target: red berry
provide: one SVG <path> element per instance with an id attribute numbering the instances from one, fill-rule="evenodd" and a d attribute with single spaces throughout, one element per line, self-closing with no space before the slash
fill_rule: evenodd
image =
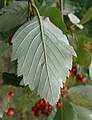
<path id="1" fill-rule="evenodd" d="M 38 109 L 40 108 L 40 104 L 38 103 L 34 106 Z"/>
<path id="2" fill-rule="evenodd" d="M 78 68 L 78 64 L 76 62 L 75 67 L 77 70 Z"/>
<path id="3" fill-rule="evenodd" d="M 32 106 L 32 111 L 36 111 L 37 109 L 35 105 L 33 108 Z"/>
<path id="4" fill-rule="evenodd" d="M 48 107 L 49 112 L 50 111 L 52 111 L 52 106 L 50 104 Z"/>
<path id="5" fill-rule="evenodd" d="M 9 45 L 12 45 L 12 43 L 11 43 L 13 35 L 11 35 L 10 37 L 9 35 L 8 41 Z"/>
<path id="6" fill-rule="evenodd" d="M 48 112 L 45 113 L 47 117 L 52 113 L 48 111 Z"/>
<path id="7" fill-rule="evenodd" d="M 61 88 L 61 93 L 63 91 L 67 91 L 67 86 L 63 85 L 63 88 Z"/>
<path id="8" fill-rule="evenodd" d="M 82 83 L 86 82 L 87 78 L 86 77 L 82 77 Z"/>
<path id="9" fill-rule="evenodd" d="M 10 92 L 8 95 L 10 100 L 11 99 L 14 97 L 14 92 Z"/>
<path id="10" fill-rule="evenodd" d="M 62 93 L 61 96 L 64 98 L 68 97 L 66 95 Z"/>
<path id="11" fill-rule="evenodd" d="M 6 114 L 9 116 L 13 116 L 14 114 L 14 110 L 11 108 L 9 108 Z"/>
<path id="12" fill-rule="evenodd" d="M 57 108 L 62 106 L 62 104 L 59 100 L 56 105 Z"/>
<path id="13" fill-rule="evenodd" d="M 69 74 L 70 78 L 73 74 L 73 70 L 70 70 L 70 76 Z"/>
<path id="14" fill-rule="evenodd" d="M 40 99 L 39 102 L 40 105 L 44 105 L 45 101 L 44 99 Z"/>
<path id="15" fill-rule="evenodd" d="M 78 77 L 77 75 L 76 80 L 77 82 L 81 83 L 85 83 L 87 79 L 86 77 L 82 76 Z"/>
<path id="16" fill-rule="evenodd" d="M 46 114 L 47 110 L 46 112 L 46 109 L 42 109 L 41 112 L 42 114 Z"/>
<path id="17" fill-rule="evenodd" d="M 35 111 L 34 114 L 36 117 L 39 117 L 40 114 L 39 111 Z"/>

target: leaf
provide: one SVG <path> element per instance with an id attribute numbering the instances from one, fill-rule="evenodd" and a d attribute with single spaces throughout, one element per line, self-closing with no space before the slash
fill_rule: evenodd
<path id="1" fill-rule="evenodd" d="M 73 13 L 69 13 L 68 16 L 71 22 L 78 27 L 78 28 L 83 29 L 83 25 L 79 24 L 80 23 L 80 19 L 75 15 Z"/>
<path id="2" fill-rule="evenodd" d="M 60 11 L 55 7 L 50 7 L 52 8 L 48 8 L 45 12 L 44 14 L 46 17 L 50 17 L 49 18 L 53 24 L 60 28 L 65 34 L 67 31 L 66 25 L 64 23 L 61 18 L 61 14 L 62 16 L 61 12 L 62 11 Z"/>
<path id="3" fill-rule="evenodd" d="M 22 78 L 23 77 L 18 77 L 13 73 L 8 73 L 4 72 L 2 76 L 4 81 L 4 84 L 11 85 L 18 87 L 20 82 Z"/>
<path id="4" fill-rule="evenodd" d="M 81 36 L 78 38 L 77 51 L 77 57 L 78 55 L 77 59 L 78 63 L 83 66 L 88 67 L 89 67 L 90 63 L 92 59 L 92 39 L 86 36 Z"/>
<path id="5" fill-rule="evenodd" d="M 50 22 L 48 18 L 40 21 L 41 23 L 42 21 L 42 25 L 41 27 L 39 23 L 39 21 L 36 16 L 33 20 L 27 23 L 26 23 L 22 26 L 19 29 L 15 34 L 12 40 L 13 42 L 13 48 L 12 57 L 12 61 L 18 59 L 18 67 L 17 72 L 18 76 L 24 75 L 23 76 L 23 81 L 26 86 L 28 84 L 31 90 L 33 90 L 35 89 L 39 95 L 51 104 L 54 105 L 58 101 L 60 93 L 60 87 L 64 86 L 63 85 L 62 82 L 64 82 L 65 84 L 66 79 L 69 75 L 69 69 L 73 68 L 72 67 L 72 55 L 76 55 L 72 47 L 70 46 L 66 37 L 59 28 L 58 28 L 53 24 Z"/>
<path id="6" fill-rule="evenodd" d="M 14 1 L 10 3 L 9 6 L 6 7 L 1 9 L 1 13 L 2 11 L 3 13 L 0 17 L 0 32 L 5 32 L 11 30 L 12 28 L 16 28 L 15 27 L 20 25 L 27 21 L 27 13 L 28 3 L 25 1 Z"/>
<path id="7" fill-rule="evenodd" d="M 5 96 L 0 96 L 0 118 L 4 117 L 3 116 L 3 113 L 6 112 L 7 112 L 8 106 L 8 96 L 3 95 Z"/>
<path id="8" fill-rule="evenodd" d="M 91 63 L 89 67 L 89 75 L 92 81 L 92 60 Z"/>
<path id="9" fill-rule="evenodd" d="M 57 112 L 54 118 L 54 120 L 74 120 L 74 112 L 72 106 L 69 102 L 68 100 L 63 100 L 63 103 L 61 104 L 63 104 L 61 108 L 58 108 Z"/>
<path id="10" fill-rule="evenodd" d="M 73 108 L 75 113 L 75 117 L 74 120 L 92 120 L 92 111 L 86 108 L 76 105 L 72 103 Z"/>
<path id="11" fill-rule="evenodd" d="M 0 32 L 0 40 L 5 41 L 3 42 L 8 42 L 9 35 L 10 36 L 11 36 L 15 33 L 18 28 L 19 27 L 16 27 L 6 32 Z"/>
<path id="12" fill-rule="evenodd" d="M 91 21 L 92 15 L 92 5 L 85 14 L 83 18 L 81 19 L 80 23 L 83 24 L 87 23 L 90 19 Z"/>
<path id="13" fill-rule="evenodd" d="M 85 86 L 81 85 L 79 86 L 73 87 L 68 90 L 68 96 L 69 100 L 70 100 L 74 103 L 81 106 L 91 109 L 92 107 L 92 86 L 90 85 L 83 85 Z"/>

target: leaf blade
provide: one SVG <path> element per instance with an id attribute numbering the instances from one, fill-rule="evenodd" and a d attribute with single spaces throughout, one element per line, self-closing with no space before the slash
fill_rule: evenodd
<path id="1" fill-rule="evenodd" d="M 69 100 L 78 105 L 91 109 L 92 107 L 92 95 L 91 90 L 92 92 L 92 86 L 90 85 L 84 85 L 86 86 L 81 85 L 79 86 L 70 88 L 68 91 Z"/>
<path id="2" fill-rule="evenodd" d="M 39 95 L 47 101 L 51 103 L 53 105 L 58 101 L 60 93 L 60 87 L 64 86 L 63 85 L 62 82 L 65 82 L 67 76 L 68 78 L 69 74 L 69 69 L 71 69 L 72 65 L 72 55 L 76 55 L 72 47 L 70 46 L 69 45 L 68 41 L 65 35 L 63 35 L 62 31 L 51 23 L 48 18 L 44 20 L 42 18 L 42 26 L 43 31 L 41 31 L 38 19 L 36 17 L 31 21 L 30 21 L 19 28 L 19 29 L 15 34 L 12 41 L 13 43 L 13 49 L 12 56 L 12 60 L 14 60 L 18 59 L 18 68 L 17 72 L 18 76 L 24 75 L 23 76 L 23 81 L 26 86 L 28 84 L 31 90 L 36 90 L 38 94 Z M 69 56 L 69 61 L 68 59 Z M 53 33 L 54 31 L 54 35 Z M 61 67 L 60 65 L 61 63 Z M 59 71 L 60 69 L 60 73 Z"/>

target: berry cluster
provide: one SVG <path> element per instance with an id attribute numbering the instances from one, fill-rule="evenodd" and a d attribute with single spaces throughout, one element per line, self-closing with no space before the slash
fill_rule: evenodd
<path id="1" fill-rule="evenodd" d="M 43 115 L 49 116 L 52 110 L 52 106 L 47 102 L 43 99 L 41 99 L 37 102 L 39 103 L 34 104 L 36 105 L 32 107 L 32 111 L 33 111 L 35 116 L 37 117 L 41 114 L 45 114 Z"/>
<path id="2" fill-rule="evenodd" d="M 14 109 L 10 107 L 9 106 L 7 113 L 6 111 L 7 116 L 13 116 L 14 114 Z M 9 102 L 14 96 L 14 92 L 9 92 L 8 96 Z"/>
<path id="3" fill-rule="evenodd" d="M 47 117 L 51 114 L 52 110 L 52 105 L 51 105 L 43 99 L 41 99 L 37 102 L 39 103 L 34 104 L 36 105 L 32 107 L 32 111 L 33 111 L 35 116 L 38 117 L 40 116 L 40 114 L 46 115 Z M 62 106 L 62 104 L 59 100 L 56 105 L 56 109 L 57 108 Z"/>
<path id="4" fill-rule="evenodd" d="M 76 82 L 82 83 L 86 82 L 87 78 L 81 73 L 79 69 L 79 65 L 77 64 L 76 63 L 72 69 L 71 71 L 70 69 L 70 76 L 73 76 L 73 74 L 76 78 Z"/>

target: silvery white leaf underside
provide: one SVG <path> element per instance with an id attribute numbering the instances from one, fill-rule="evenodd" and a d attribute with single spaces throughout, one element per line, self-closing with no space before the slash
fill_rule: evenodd
<path id="1" fill-rule="evenodd" d="M 59 28 L 57 28 L 54 24 L 50 22 L 48 18 L 42 20 L 42 26 L 43 30 L 40 29 L 39 19 L 36 17 L 34 19 L 29 22 L 28 22 L 21 26 L 15 34 L 12 41 L 13 43 L 12 60 L 18 60 L 17 71 L 18 76 L 22 76 L 23 74 L 23 79 L 24 85 L 27 85 L 28 84 L 31 90 L 36 90 L 39 95 L 51 104 L 54 105 L 58 101 L 60 93 L 60 87 L 64 86 L 61 84 L 65 83 L 66 79 L 69 75 L 69 69 L 73 68 L 72 67 L 72 55 L 76 56 L 76 55 L 73 48 L 69 45 L 67 38 L 62 32 Z"/>

